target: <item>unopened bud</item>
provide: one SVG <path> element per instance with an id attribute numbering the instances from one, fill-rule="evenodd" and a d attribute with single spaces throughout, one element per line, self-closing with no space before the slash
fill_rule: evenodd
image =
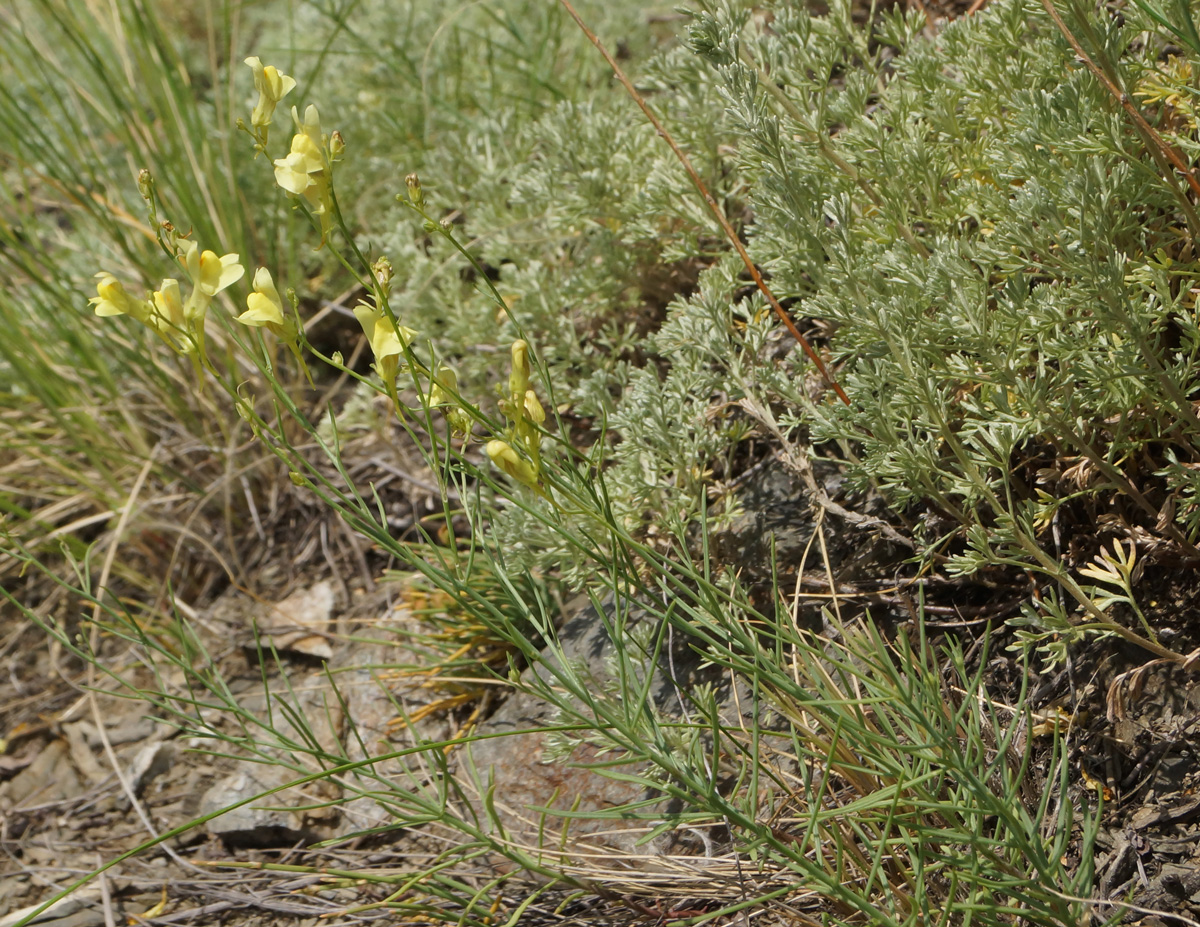
<path id="1" fill-rule="evenodd" d="M 377 283 L 385 296 L 390 292 L 390 287 L 394 274 L 392 266 L 386 257 L 381 257 L 372 264 L 372 272 Z"/>
<path id="2" fill-rule="evenodd" d="M 515 480 L 535 489 L 538 487 L 538 476 L 532 464 L 523 458 L 507 443 L 501 440 L 491 440 L 486 446 L 485 450 L 492 463 Z"/>
<path id="3" fill-rule="evenodd" d="M 335 161 L 340 160 L 345 150 L 345 141 L 340 131 L 335 130 L 330 136 L 329 145 L 329 155 L 331 161 Z"/>
<path id="4" fill-rule="evenodd" d="M 524 397 L 529 385 L 531 371 L 528 359 L 528 346 L 525 341 L 520 339 L 513 342 L 511 350 L 512 362 L 512 369 L 509 382 L 509 389 L 513 402 L 518 405 L 523 404 Z"/>
<path id="5" fill-rule="evenodd" d="M 407 188 L 409 199 L 413 204 L 419 208 L 423 208 L 425 204 L 423 192 L 418 175 L 415 173 L 410 173 L 405 178 L 405 183 Z"/>
<path id="6" fill-rule="evenodd" d="M 140 195 L 146 200 L 150 201 L 153 194 L 153 179 L 149 169 L 143 169 L 138 173 L 137 184 Z"/>
<path id="7" fill-rule="evenodd" d="M 539 425 L 545 422 L 546 414 L 535 393 L 532 389 L 528 389 L 525 393 L 524 400 L 524 407 L 526 412 L 531 420 Z"/>

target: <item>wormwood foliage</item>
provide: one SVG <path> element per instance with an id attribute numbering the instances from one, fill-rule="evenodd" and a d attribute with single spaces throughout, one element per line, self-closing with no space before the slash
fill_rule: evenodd
<path id="1" fill-rule="evenodd" d="M 862 28 L 850 3 L 835 3 L 820 17 L 786 3 L 766 9 L 707 3 L 689 27 L 690 48 L 706 62 L 736 137 L 735 158 L 755 220 L 747 229 L 752 255 L 796 313 L 833 327 L 832 356 L 852 404 L 811 400 L 800 352 L 789 357 L 790 383 L 762 358 L 752 319 L 762 312 L 755 295 L 729 304 L 730 275 L 718 265 L 702 279 L 698 297 L 677 301 L 654 342 L 673 363 L 668 373 L 627 389 L 614 418 L 629 426 L 656 402 L 673 438 L 675 474 L 707 466 L 704 442 L 678 443 L 692 426 L 697 380 L 719 370 L 713 394 L 757 397 L 760 410 L 784 402 L 786 434 L 803 443 L 853 449 L 844 465 L 855 484 L 878 488 L 898 511 L 908 513 L 923 550 L 957 573 L 1020 565 L 1051 580 L 1094 619 L 1112 602 L 1092 597 L 1071 575 L 1075 543 L 1094 550 L 1095 535 L 1112 534 L 1170 557 L 1196 560 L 1197 365 L 1200 335 L 1195 316 L 1195 230 L 1183 183 L 1076 53 L 1039 4 L 1004 1 L 929 34 L 923 15 L 894 8 Z M 1162 55 L 1163 41 L 1132 19 L 1123 26 L 1067 3 L 1062 14 L 1096 59 L 1141 100 L 1157 105 L 1146 113 L 1187 156 L 1195 150 L 1188 63 Z M 635 455 L 658 443 L 642 434 Z"/>

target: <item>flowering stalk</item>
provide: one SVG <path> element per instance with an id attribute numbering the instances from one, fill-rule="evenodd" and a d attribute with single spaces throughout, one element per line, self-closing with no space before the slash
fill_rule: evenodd
<path id="1" fill-rule="evenodd" d="M 374 305 L 365 301 L 360 301 L 353 311 L 363 330 L 375 358 L 373 366 L 393 402 L 397 415 L 401 414 L 396 382 L 399 371 L 403 369 L 406 349 L 419 332 L 400 324 L 386 311 L 386 302 L 392 276 L 392 268 L 386 258 L 380 258 L 370 267 L 377 287 L 373 299 Z"/>
<path id="2" fill-rule="evenodd" d="M 508 385 L 509 389 L 507 397 L 501 401 L 501 409 L 511 422 L 505 433 L 506 440 L 491 440 L 485 449 L 493 464 L 514 479 L 545 495 L 541 485 L 541 426 L 546 419 L 545 411 L 530 384 L 531 370 L 528 355 L 528 343 L 518 338 L 511 347 L 512 365 Z"/>
<path id="3" fill-rule="evenodd" d="M 285 158 L 274 160 L 275 176 L 278 185 L 292 195 L 304 198 L 314 215 L 319 218 L 322 236 L 318 249 L 323 246 L 332 227 L 335 209 L 332 188 L 332 164 L 339 159 L 346 146 L 339 132 L 334 132 L 332 137 L 322 134 L 317 106 L 309 104 L 302 122 L 296 108 L 291 109 L 296 132 L 292 139 L 289 153 Z"/>

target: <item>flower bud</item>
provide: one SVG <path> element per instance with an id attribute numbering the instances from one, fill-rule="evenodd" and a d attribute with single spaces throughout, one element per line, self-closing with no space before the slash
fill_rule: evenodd
<path id="1" fill-rule="evenodd" d="M 423 192 L 418 175 L 415 173 L 410 173 L 405 178 L 405 182 L 407 189 L 410 202 L 415 206 L 419 208 L 423 208 L 425 204 Z"/>
<path id="2" fill-rule="evenodd" d="M 143 169 L 139 171 L 137 182 L 138 189 L 141 196 L 148 201 L 152 200 L 153 190 L 153 179 L 149 169 Z"/>
<path id="3" fill-rule="evenodd" d="M 532 389 L 528 389 L 525 393 L 524 400 L 524 408 L 530 420 L 540 425 L 545 422 L 546 414 L 535 393 Z"/>
<path id="4" fill-rule="evenodd" d="M 336 130 L 330 135 L 329 146 L 329 155 L 330 161 L 335 161 L 340 160 L 346 146 L 344 139 L 340 131 Z"/>
<path id="5" fill-rule="evenodd" d="M 371 265 L 372 273 L 375 279 L 385 296 L 389 295 L 391 282 L 394 276 L 394 272 L 392 266 L 386 257 L 381 257 Z"/>
<path id="6" fill-rule="evenodd" d="M 515 480 L 534 489 L 538 489 L 538 475 L 532 464 L 523 458 L 507 443 L 501 440 L 492 440 L 485 446 L 485 451 L 493 464 Z"/>
<path id="7" fill-rule="evenodd" d="M 523 340 L 517 339 L 511 346 L 512 366 L 509 383 L 509 389 L 514 405 L 522 405 L 525 394 L 529 387 L 531 371 L 528 359 L 528 344 Z"/>

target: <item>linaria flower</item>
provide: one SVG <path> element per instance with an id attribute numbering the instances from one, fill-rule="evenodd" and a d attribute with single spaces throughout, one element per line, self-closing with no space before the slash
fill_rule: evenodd
<path id="1" fill-rule="evenodd" d="M 265 146 L 267 139 L 267 129 L 271 124 L 276 105 L 296 86 L 296 81 L 291 77 L 280 72 L 273 66 L 264 66 L 256 55 L 248 58 L 244 61 L 253 71 L 255 87 L 259 94 L 259 98 L 252 112 L 251 123 L 261 144 Z"/>
<path id="2" fill-rule="evenodd" d="M 165 335 L 184 330 L 186 323 L 186 317 L 178 281 L 172 278 L 166 278 L 162 282 L 159 289 L 153 293 L 153 299 L 158 330 Z"/>
<path id="3" fill-rule="evenodd" d="M 254 291 L 247 297 L 247 310 L 237 317 L 237 321 L 250 327 L 265 327 L 285 341 L 294 341 L 296 334 L 295 324 L 285 311 L 284 304 L 276 288 L 269 270 L 261 266 L 256 272 L 253 279 Z"/>
<path id="4" fill-rule="evenodd" d="M 376 359 L 375 369 L 386 384 L 393 384 L 403 357 L 404 347 L 408 345 L 418 333 L 414 330 L 405 326 L 397 327 L 383 312 L 361 302 L 353 311 L 363 329 Z"/>
<path id="5" fill-rule="evenodd" d="M 443 365 L 439 367 L 431 383 L 429 402 L 430 407 L 441 408 L 445 417 L 455 432 L 466 435 L 471 431 L 472 421 L 466 410 L 460 405 L 460 401 L 457 397 L 458 385 L 456 373 L 452 368 Z"/>
<path id="6" fill-rule="evenodd" d="M 192 282 L 192 291 L 183 307 L 184 317 L 188 324 L 195 326 L 202 324 L 204 316 L 213 297 L 218 293 L 240 279 L 245 272 L 237 254 L 232 253 L 220 256 L 210 250 L 201 252 L 196 242 L 184 240 L 179 260 Z"/>
<path id="7" fill-rule="evenodd" d="M 328 140 L 322 134 L 317 107 L 309 105 L 301 122 L 296 108 L 292 107 L 292 115 L 296 128 L 287 157 L 274 161 L 276 182 L 290 194 L 304 197 L 314 214 L 320 218 L 322 233 L 322 244 L 332 226 L 333 208 Z"/>
<path id="8" fill-rule="evenodd" d="M 507 442 L 496 439 L 488 442 L 485 450 L 492 463 L 512 478 L 536 490 L 540 491 L 536 469 L 531 463 L 520 456 Z"/>
<path id="9" fill-rule="evenodd" d="M 150 319 L 153 313 L 153 306 L 149 301 L 132 297 L 126 292 L 122 284 L 110 273 L 102 271 L 94 276 L 98 279 L 97 288 L 97 296 L 90 299 L 88 304 L 93 306 L 96 316 L 106 317 L 118 315 L 128 315 L 143 323 L 150 324 Z"/>

